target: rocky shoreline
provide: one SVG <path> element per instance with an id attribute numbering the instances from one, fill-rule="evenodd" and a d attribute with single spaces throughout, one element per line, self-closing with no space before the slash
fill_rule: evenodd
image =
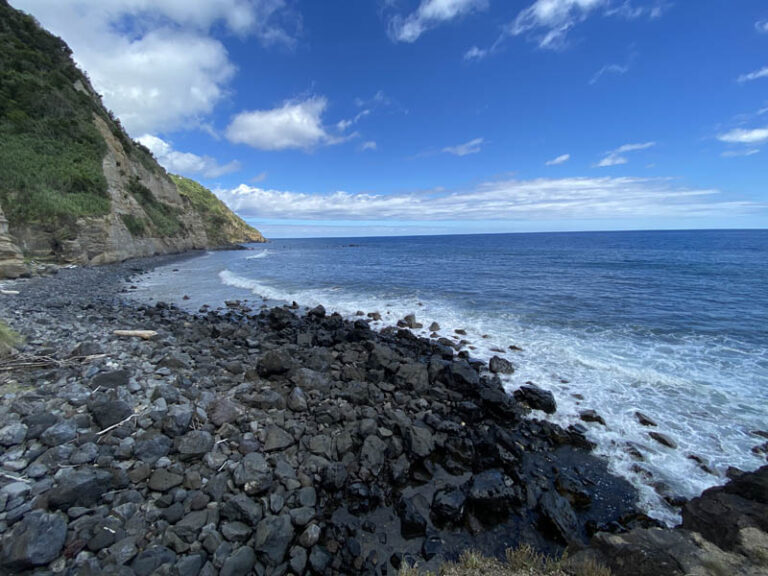
<path id="1" fill-rule="evenodd" d="M 689 571 L 694 561 L 663 564 L 666 571 L 640 572 L 672 539 L 681 555 L 698 558 L 692 547 L 709 553 L 699 564 L 712 567 L 713 555 L 734 574 L 765 574 L 768 558 L 765 536 L 768 505 L 768 469 L 736 479 L 722 493 L 689 502 L 683 510 L 684 527 L 703 534 L 660 528 L 636 508 L 636 493 L 629 483 L 610 474 L 577 425 L 568 429 L 527 417 L 530 408 L 548 404 L 549 396 L 535 387 L 513 398 L 504 392 L 497 373 L 506 369 L 501 358 L 487 366 L 438 341 L 417 338 L 406 328 L 373 332 L 363 317 L 349 322 L 318 307 L 308 311 L 279 308 L 253 310 L 235 301 L 225 309 L 192 315 L 167 304 L 142 305 L 125 298 L 126 281 L 153 266 L 171 261 L 168 257 L 90 268 L 63 270 L 56 276 L 17 281 L 18 294 L 0 296 L 0 316 L 27 339 L 19 354 L 0 365 L 0 535 L 0 572 L 49 574 L 395 574 L 404 563 L 432 570 L 469 548 L 493 555 L 523 543 L 553 555 L 567 548 L 575 560 L 601 560 L 621 574 L 721 574 Z M 721 517 L 712 512 L 713 501 L 732 512 L 730 538 L 719 541 Z M 116 336 L 114 330 L 155 330 L 150 339 Z M 631 560 L 641 550 L 645 563 Z"/>

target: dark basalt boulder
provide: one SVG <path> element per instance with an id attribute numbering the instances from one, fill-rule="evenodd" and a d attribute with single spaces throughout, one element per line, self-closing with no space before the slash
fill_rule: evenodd
<path id="1" fill-rule="evenodd" d="M 67 519 L 62 513 L 49 513 L 39 510 L 31 511 L 7 533 L 2 541 L 2 552 L 0 558 L 0 565 L 11 571 L 20 571 L 46 565 L 58 557 L 65 543 L 67 532 Z"/>
<path id="2" fill-rule="evenodd" d="M 548 414 L 552 414 L 556 412 L 556 403 L 553 394 L 549 391 L 544 390 L 533 384 L 526 384 L 514 392 L 514 397 L 520 402 L 524 402 L 533 409 L 537 410 L 541 410 Z"/>

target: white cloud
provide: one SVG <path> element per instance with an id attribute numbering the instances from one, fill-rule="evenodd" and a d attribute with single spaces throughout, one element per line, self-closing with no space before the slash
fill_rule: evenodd
<path id="1" fill-rule="evenodd" d="M 759 79 L 764 78 L 768 78 L 768 66 L 767 66 L 760 69 L 747 74 L 743 74 L 738 78 L 738 82 L 742 83 Z"/>
<path id="2" fill-rule="evenodd" d="M 759 33 L 768 33 L 768 20 L 763 20 L 755 23 L 755 27 Z"/>
<path id="3" fill-rule="evenodd" d="M 623 154 L 636 151 L 645 150 L 655 146 L 655 142 L 647 142 L 645 143 L 641 143 L 627 144 L 623 145 L 618 148 L 607 153 L 605 157 L 595 165 L 598 167 L 608 167 L 626 164 L 629 162 Z"/>
<path id="4" fill-rule="evenodd" d="M 718 191 L 710 189 L 692 189 L 680 186 L 667 179 L 601 177 L 597 178 L 578 178 L 492 181 L 483 183 L 471 189 L 456 191 L 431 191 L 389 195 L 353 194 L 341 191 L 326 195 L 262 189 L 245 185 L 229 190 L 217 190 L 217 194 L 234 210 L 243 217 L 301 220 L 399 221 L 479 221 L 484 220 L 505 221 L 522 219 L 545 220 L 584 218 L 593 219 L 612 218 L 721 216 L 727 213 L 741 213 L 765 209 L 767 205 L 748 201 L 717 200 Z"/>
<path id="5" fill-rule="evenodd" d="M 476 138 L 468 142 L 454 146 L 451 146 L 443 148 L 442 152 L 458 156 L 464 156 L 479 153 L 484 142 L 484 138 Z"/>
<path id="6" fill-rule="evenodd" d="M 484 59 L 488 54 L 489 50 L 485 49 L 481 49 L 477 46 L 473 46 L 466 51 L 463 57 L 465 61 L 476 61 Z"/>
<path id="7" fill-rule="evenodd" d="M 189 176 L 199 175 L 208 178 L 214 178 L 240 170 L 242 165 L 237 161 L 233 161 L 221 166 L 214 158 L 207 156 L 201 156 L 191 153 L 174 150 L 170 143 L 153 135 L 145 135 L 136 139 L 149 149 L 161 165 L 171 172 Z"/>
<path id="8" fill-rule="evenodd" d="M 397 15 L 391 18 L 389 24 L 389 35 L 392 40 L 398 42 L 413 43 L 426 31 L 440 24 L 466 15 L 476 11 L 481 11 L 488 8 L 488 0 L 421 0 L 419 7 L 408 16 Z"/>
<path id="9" fill-rule="evenodd" d="M 565 163 L 569 161 L 571 157 L 570 154 L 563 154 L 553 159 L 548 161 L 545 163 L 547 166 L 551 166 L 560 165 Z"/>
<path id="10" fill-rule="evenodd" d="M 668 7 L 668 3 L 661 0 L 653 2 L 644 2 L 639 5 L 628 0 L 618 3 L 611 0 L 535 0 L 531 5 L 520 12 L 512 23 L 507 26 L 506 33 L 512 36 L 530 34 L 542 49 L 561 49 L 565 44 L 569 31 L 592 14 L 599 11 L 607 16 L 615 16 L 627 19 L 636 19 L 644 16 L 650 19 L 659 18 Z"/>
<path id="11" fill-rule="evenodd" d="M 626 74 L 629 70 L 629 65 L 610 64 L 604 66 L 594 74 L 590 80 L 589 84 L 592 85 L 596 84 L 601 78 L 603 76 L 607 74 L 612 74 L 621 75 Z"/>
<path id="12" fill-rule="evenodd" d="M 374 141 L 365 141 L 361 146 L 361 150 L 364 151 L 372 151 L 377 150 L 377 143 Z"/>
<path id="13" fill-rule="evenodd" d="M 763 128 L 751 129 L 734 129 L 719 135 L 718 139 L 723 142 L 731 144 L 758 144 L 768 141 L 768 127 Z"/>
<path id="14" fill-rule="evenodd" d="M 343 140 L 330 135 L 323 124 L 322 116 L 327 106 L 327 100 L 323 97 L 313 97 L 302 101 L 288 101 L 278 108 L 264 110 L 244 111 L 235 116 L 226 131 L 226 138 L 234 143 L 243 143 L 262 150 L 309 149 L 322 145 L 338 143 Z"/>
<path id="15" fill-rule="evenodd" d="M 730 150 L 722 152 L 721 157 L 748 157 L 759 153 L 760 151 L 759 149 L 751 148 L 752 149 L 738 150 Z"/>
<path id="16" fill-rule="evenodd" d="M 97 91 L 103 94 L 105 103 L 118 116 L 132 136 L 204 125 L 203 119 L 226 94 L 228 84 L 236 71 L 223 44 L 212 35 L 212 29 L 220 25 L 227 31 L 239 36 L 254 35 L 265 44 L 291 45 L 295 41 L 293 35 L 301 20 L 291 13 L 284 0 L 219 0 L 215 2 L 193 2 L 182 0 L 13 0 L 13 5 L 32 14 L 48 29 L 60 36 L 71 46 L 77 63 L 87 71 Z"/>
<path id="17" fill-rule="evenodd" d="M 364 109 L 356 115 L 351 119 L 346 119 L 342 120 L 337 123 L 337 129 L 342 132 L 354 125 L 367 116 L 371 114 L 371 109 Z"/>

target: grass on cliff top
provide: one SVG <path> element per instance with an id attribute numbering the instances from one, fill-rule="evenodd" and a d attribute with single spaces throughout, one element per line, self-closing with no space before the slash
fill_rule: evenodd
<path id="1" fill-rule="evenodd" d="M 445 564 L 439 568 L 437 575 L 431 572 L 423 572 L 417 567 L 402 567 L 397 576 L 611 576 L 611 571 L 602 566 L 591 563 L 576 565 L 570 565 L 565 558 L 559 560 L 548 558 L 535 552 L 531 547 L 524 545 L 516 549 L 507 549 L 505 561 L 487 557 L 474 551 L 464 552 L 458 562 Z"/>
<path id="2" fill-rule="evenodd" d="M 209 239 L 214 245 L 222 245 L 240 242 L 256 242 L 263 241 L 262 235 L 236 215 L 211 191 L 193 180 L 177 175 L 170 174 L 180 194 L 191 203 L 195 211 L 199 213 L 206 227 L 206 232 Z"/>

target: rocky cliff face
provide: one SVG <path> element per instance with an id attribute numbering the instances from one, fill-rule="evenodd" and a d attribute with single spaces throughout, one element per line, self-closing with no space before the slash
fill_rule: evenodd
<path id="1" fill-rule="evenodd" d="M 105 108 L 86 76 L 74 64 L 67 44 L 45 31 L 32 19 L 0 0 L 0 203 L 7 219 L 7 227 L 0 220 L 0 276 L 13 277 L 24 274 L 23 257 L 92 266 L 136 257 L 218 247 L 243 242 L 265 242 L 263 236 L 228 210 L 210 191 L 183 178 L 172 179 L 145 148 L 130 139 L 116 119 Z M 178 182 L 193 193 L 180 193 Z"/>

